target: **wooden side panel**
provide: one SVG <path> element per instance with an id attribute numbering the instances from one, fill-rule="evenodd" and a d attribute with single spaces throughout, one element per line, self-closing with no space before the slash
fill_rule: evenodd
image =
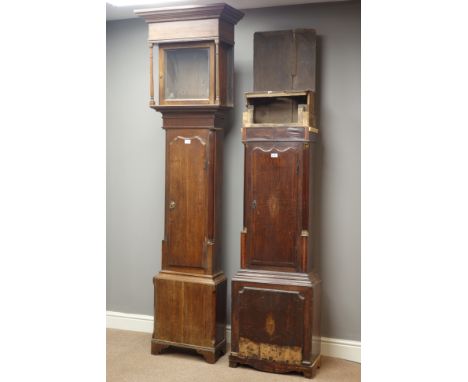
<path id="1" fill-rule="evenodd" d="M 294 142 L 280 143 L 263 143 L 251 144 L 247 146 L 246 181 L 246 187 L 247 241 L 247 260 L 248 266 L 253 267 L 281 268 L 285 270 L 296 270 L 298 266 L 298 243 L 300 236 L 300 218 L 301 192 L 302 188 L 299 176 L 302 164 L 302 144 Z"/>
<path id="2" fill-rule="evenodd" d="M 219 35 L 220 41 L 223 41 L 228 43 L 231 45 L 235 44 L 234 43 L 234 26 L 230 23 L 220 19 L 219 22 Z"/>
<path id="3" fill-rule="evenodd" d="M 316 369 L 320 354 L 320 281 L 315 274 L 307 274 L 307 282 L 301 281 L 299 286 L 295 275 L 290 279 L 282 277 L 278 278 L 278 282 L 265 282 L 266 278 L 274 280 L 281 272 L 242 270 L 233 278 L 232 287 L 232 343 L 230 361 L 230 366 L 235 367 L 239 364 L 248 364 L 259 370 L 282 373 L 292 371 L 299 371 L 310 378 L 312 371 Z"/>
<path id="4" fill-rule="evenodd" d="M 313 360 L 320 356 L 321 350 L 321 288 L 321 284 L 320 282 L 315 285 L 313 292 L 313 299 L 312 330 L 312 339 L 311 350 L 312 360 Z"/>
<path id="5" fill-rule="evenodd" d="M 227 285 L 227 281 L 226 279 L 220 283 L 216 287 L 216 297 L 215 295 L 216 303 L 216 344 L 226 339 L 226 317 Z"/>
<path id="6" fill-rule="evenodd" d="M 175 266 L 202 268 L 206 267 L 207 203 L 208 192 L 207 167 L 207 130 L 179 130 L 167 131 L 167 192 L 166 199 L 168 204 L 167 209 L 167 247 L 168 265 Z"/>
<path id="7" fill-rule="evenodd" d="M 226 281 L 220 283 L 217 287 L 213 284 L 189 282 L 156 278 L 155 287 L 155 328 L 153 338 L 160 340 L 204 347 L 212 347 L 224 339 L 225 327 L 225 317 L 221 313 L 223 306 L 218 304 L 224 299 L 224 312 L 225 310 L 225 289 Z M 215 298 L 218 293 L 220 298 Z"/>
<path id="8" fill-rule="evenodd" d="M 236 315 L 239 319 L 233 324 L 237 326 L 233 332 L 233 349 L 241 357 L 252 359 L 266 360 L 295 365 L 300 365 L 303 359 L 304 337 L 304 315 L 307 304 L 304 296 L 300 291 L 262 288 L 251 286 L 242 286 L 236 290 Z"/>
<path id="9" fill-rule="evenodd" d="M 319 171 L 318 154 L 319 142 L 310 141 L 309 160 L 309 178 L 308 180 L 309 184 L 308 189 L 309 193 L 308 202 L 309 209 L 308 220 L 308 229 L 309 233 L 307 271 L 310 272 L 313 270 L 317 271 L 319 264 L 319 243 L 320 229 L 319 225 L 320 221 L 319 210 L 320 202 Z"/>
<path id="10" fill-rule="evenodd" d="M 222 205 L 223 169 L 223 145 L 224 133 L 221 129 L 217 131 L 209 133 L 213 136 L 214 144 L 213 148 L 214 152 L 213 156 L 214 160 L 210 165 L 213 166 L 213 170 L 214 178 L 213 183 L 214 187 L 213 194 L 214 200 L 209 202 L 213 204 L 214 208 L 213 218 L 214 246 L 213 272 L 221 271 L 222 265 L 222 251 L 221 253 L 222 245 Z"/>
<path id="11" fill-rule="evenodd" d="M 297 347 L 302 348 L 303 343 L 304 311 L 304 297 L 299 291 L 290 291 L 275 289 L 267 289 L 245 286 L 239 292 L 239 320 L 242 324 L 239 329 L 239 337 L 248 339 L 256 343 L 268 343 L 282 346 Z"/>
<path id="12" fill-rule="evenodd" d="M 191 283 L 183 283 L 184 295 L 184 299 L 180 303 L 183 308 L 183 320 L 184 324 L 183 331 L 183 343 L 209 347 L 214 345 L 215 333 L 215 316 L 214 311 L 216 307 L 214 299 L 214 286 Z"/>
<path id="13" fill-rule="evenodd" d="M 171 280 L 162 280 L 156 279 L 154 284 L 155 308 L 155 328 L 153 337 L 162 340 L 176 342 L 183 342 L 184 322 L 182 319 L 174 319 L 174 317 L 183 317 L 183 309 L 184 291 L 182 287 L 182 283 Z"/>
<path id="14" fill-rule="evenodd" d="M 294 31 L 294 39 L 296 55 L 295 61 L 296 65 L 296 70 L 293 79 L 293 89 L 304 89 L 315 90 L 316 86 L 316 34 L 315 30 L 309 29 L 298 29 Z"/>
<path id="15" fill-rule="evenodd" d="M 254 123 L 280 123 L 285 124 L 298 122 L 298 103 L 293 97 L 278 97 L 277 98 L 262 100 L 264 102 L 256 102 L 254 110 Z"/>
<path id="16" fill-rule="evenodd" d="M 273 32 L 258 32 L 254 33 L 254 91 L 283 90 L 292 90 L 293 80 L 294 48 L 292 35 L 292 31 L 277 31 Z"/>
<path id="17" fill-rule="evenodd" d="M 264 32 L 256 32 L 254 35 L 254 91 L 306 90 L 305 89 L 315 90 L 316 58 L 316 35 L 314 29 L 299 29 L 295 30 Z"/>

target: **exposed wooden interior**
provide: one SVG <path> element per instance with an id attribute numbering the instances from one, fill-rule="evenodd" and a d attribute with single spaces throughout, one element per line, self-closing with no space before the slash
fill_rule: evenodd
<path id="1" fill-rule="evenodd" d="M 245 127 L 273 127 L 294 126 L 300 126 L 307 127 L 312 132 L 318 132 L 315 121 L 315 93 L 307 90 L 306 91 L 260 92 L 252 92 L 246 93 L 247 110 L 244 113 L 243 123 Z"/>

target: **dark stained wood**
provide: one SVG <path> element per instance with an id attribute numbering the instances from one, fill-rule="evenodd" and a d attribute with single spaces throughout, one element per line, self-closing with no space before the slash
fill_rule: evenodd
<path id="1" fill-rule="evenodd" d="M 301 89 L 316 90 L 316 39 L 316 32 L 312 29 L 296 29 L 294 32 L 294 37 L 296 50 L 296 54 L 295 58 L 296 66 L 295 74 L 293 78 L 293 89 Z"/>
<path id="2" fill-rule="evenodd" d="M 232 286 L 232 299 L 233 303 L 230 366 L 235 367 L 239 364 L 249 365 L 259 370 L 278 373 L 284 373 L 294 371 L 299 372 L 310 378 L 317 368 L 320 357 L 320 281 L 314 273 L 297 273 L 242 269 L 233 279 Z"/>
<path id="3" fill-rule="evenodd" d="M 315 30 L 311 29 L 296 29 L 296 30 L 261 32 L 254 33 L 254 91 L 262 91 L 303 90 L 315 90 L 316 45 L 316 37 Z"/>
<path id="4" fill-rule="evenodd" d="M 292 43 L 293 35 L 293 31 L 277 31 L 273 32 L 258 32 L 254 33 L 254 91 L 285 90 L 293 89 L 292 84 L 292 80 L 295 51 Z"/>
<path id="5" fill-rule="evenodd" d="M 217 80 L 217 93 L 219 96 L 218 102 L 222 104 L 226 104 L 226 98 L 227 98 L 226 94 L 227 88 L 226 90 L 227 80 L 227 53 L 225 48 L 225 44 L 217 44 L 218 47 L 217 64 L 219 68 Z"/>
<path id="6" fill-rule="evenodd" d="M 304 295 L 297 291 L 292 291 L 245 286 L 240 287 L 238 294 L 239 302 L 239 319 L 243 324 L 239 331 L 239 337 L 248 339 L 255 343 L 272 343 L 284 347 L 301 347 L 303 338 Z M 284 310 L 293 312 L 291 315 L 285 315 Z M 288 336 L 284 336 L 283 333 L 288 333 Z"/>
<path id="7" fill-rule="evenodd" d="M 245 146 L 244 177 L 244 225 L 241 235 L 241 269 L 232 280 L 232 305 L 230 366 L 247 365 L 263 371 L 279 373 L 298 372 L 311 379 L 320 364 L 320 304 L 321 282 L 316 272 L 313 248 L 317 224 L 314 199 L 316 195 L 315 170 L 315 159 L 318 131 L 315 125 L 315 94 L 307 88 L 315 87 L 315 66 L 310 64 L 315 57 L 315 31 L 272 32 L 255 34 L 255 65 L 254 74 L 255 92 L 246 93 L 247 107 L 243 117 L 242 140 Z M 312 52 L 303 51 L 306 45 Z M 297 78 L 301 79 L 300 83 L 294 83 Z"/>
<path id="8" fill-rule="evenodd" d="M 195 108 L 184 106 L 163 108 L 155 106 L 163 112 L 163 127 L 166 131 L 166 203 L 165 234 L 163 242 L 162 271 L 155 277 L 155 328 L 153 336 L 153 343 L 196 349 L 208 363 L 213 363 L 225 352 L 226 300 L 226 279 L 221 270 L 221 244 L 220 239 L 222 167 L 222 152 L 223 130 L 226 123 L 224 108 Z"/>
<path id="9" fill-rule="evenodd" d="M 216 4 L 207 6 L 165 8 L 135 11 L 148 22 L 149 42 L 159 47 L 159 100 L 157 104 L 153 99 L 152 60 L 150 66 L 150 106 L 163 115 L 163 128 L 166 132 L 165 225 L 162 245 L 162 270 L 154 278 L 154 328 L 151 347 L 152 354 L 157 355 L 169 347 L 191 349 L 202 356 L 209 363 L 214 363 L 226 350 L 226 306 L 227 280 L 221 268 L 221 210 L 223 137 L 232 98 L 229 88 L 228 73 L 231 69 L 228 54 L 232 50 L 234 42 L 234 26 L 242 17 L 243 13 L 225 4 Z"/>
<path id="10" fill-rule="evenodd" d="M 207 225 L 205 212 L 208 205 L 208 161 L 207 142 L 208 134 L 203 130 L 192 129 L 187 133 L 175 130 L 167 131 L 167 149 L 170 171 L 167 176 L 169 205 L 168 218 L 168 230 L 166 239 L 168 243 L 168 251 L 167 255 L 171 266 L 184 266 L 198 268 L 206 268 L 203 252 L 206 248 L 205 238 L 209 236 L 206 231 Z"/>
<path id="11" fill-rule="evenodd" d="M 287 125 L 279 128 L 244 128 L 245 160 L 244 185 L 244 228 L 241 234 L 241 265 L 243 269 L 232 279 L 232 350 L 230 362 L 234 367 L 239 364 L 246 364 L 261 370 L 280 373 L 294 371 L 303 373 L 306 377 L 311 378 L 317 367 L 320 356 L 320 281 L 313 266 L 313 248 L 311 242 L 316 222 L 313 214 L 314 180 L 314 159 L 317 134 L 311 133 L 307 127 L 292 127 Z M 274 335 L 268 333 L 268 326 L 275 328 Z"/>
<path id="12" fill-rule="evenodd" d="M 288 271 L 301 270 L 298 263 L 297 243 L 301 228 L 299 223 L 300 209 L 300 199 L 296 196 L 300 195 L 301 187 L 299 175 L 302 165 L 302 144 L 293 142 L 289 143 L 277 142 L 263 142 L 259 143 L 246 145 L 246 165 L 249 170 L 245 175 L 246 189 L 246 205 L 251 207 L 247 214 L 246 227 L 248 232 L 247 239 L 247 268 L 261 268 L 280 269 Z"/>
<path id="13" fill-rule="evenodd" d="M 163 269 L 179 272 L 187 272 L 195 274 L 215 274 L 221 270 L 220 250 L 221 246 L 220 238 L 222 169 L 223 130 L 226 124 L 226 110 L 222 108 L 211 108 L 207 110 L 203 108 L 181 107 L 176 108 L 155 106 L 163 112 L 163 127 L 166 131 L 166 204 L 165 235 L 163 245 Z"/>

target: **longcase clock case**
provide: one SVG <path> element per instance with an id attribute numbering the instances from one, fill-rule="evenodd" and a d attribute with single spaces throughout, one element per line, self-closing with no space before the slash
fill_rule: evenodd
<path id="1" fill-rule="evenodd" d="M 310 379 L 320 363 L 320 279 L 315 271 L 314 236 L 316 222 L 315 205 L 315 159 L 318 131 L 315 121 L 315 32 L 311 30 L 288 31 L 256 33 L 254 39 L 254 92 L 246 93 L 247 108 L 243 117 L 242 139 L 245 149 L 244 170 L 244 227 L 241 233 L 241 269 L 232 280 L 232 342 L 230 360 L 230 367 L 246 364 L 263 371 L 282 373 L 292 371 L 300 372 Z M 283 52 L 283 66 L 277 68 L 278 62 L 274 58 L 279 50 Z"/>
<path id="2" fill-rule="evenodd" d="M 151 346 L 152 354 L 157 355 L 170 346 L 194 349 L 204 357 L 207 362 L 214 363 L 222 353 L 226 353 L 226 278 L 221 268 L 221 245 L 220 241 L 223 132 L 227 123 L 227 114 L 232 105 L 232 91 L 234 26 L 244 15 L 240 12 L 224 3 L 204 6 L 164 8 L 134 11 L 148 22 L 150 58 L 150 106 L 163 114 L 163 128 L 166 132 L 165 228 L 162 246 L 162 269 L 154 278 L 154 328 Z M 154 95 L 154 73 L 155 61 L 159 67 L 159 100 L 157 105 Z M 157 46 L 159 54 L 152 54 Z"/>

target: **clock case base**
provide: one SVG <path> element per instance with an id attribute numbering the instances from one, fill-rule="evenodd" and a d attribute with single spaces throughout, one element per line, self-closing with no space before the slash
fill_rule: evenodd
<path id="1" fill-rule="evenodd" d="M 293 372 L 302 373 L 305 378 L 312 379 L 316 374 L 317 369 L 321 367 L 321 356 L 319 355 L 311 366 L 301 365 L 295 365 L 283 364 L 273 361 L 264 360 L 240 357 L 231 353 L 229 357 L 229 367 L 235 368 L 241 365 L 246 365 L 254 368 L 258 370 L 266 372 L 279 373 L 286 373 Z"/>
<path id="2" fill-rule="evenodd" d="M 154 329 L 151 345 L 151 354 L 156 355 L 160 354 L 163 350 L 169 347 L 192 349 L 204 357 L 205 361 L 209 363 L 215 363 L 220 356 L 226 353 L 226 339 L 225 335 L 227 279 L 223 273 L 212 276 L 194 276 L 161 271 L 154 279 L 155 312 Z"/>
<path id="3" fill-rule="evenodd" d="M 244 364 L 263 371 L 278 373 L 297 372 L 301 373 L 307 378 L 312 378 L 316 370 L 320 365 L 320 294 L 321 282 L 316 273 L 297 273 L 242 269 L 238 272 L 232 281 L 232 340 L 231 353 L 229 357 L 230 367 L 235 367 L 239 364 Z"/>
<path id="4" fill-rule="evenodd" d="M 157 355 L 161 354 L 164 350 L 172 346 L 178 348 L 193 349 L 204 358 L 206 362 L 212 364 L 216 363 L 219 358 L 226 353 L 226 341 L 221 342 L 214 348 L 207 348 L 191 345 L 174 343 L 166 341 L 157 340 L 153 339 L 151 343 L 151 355 Z"/>

